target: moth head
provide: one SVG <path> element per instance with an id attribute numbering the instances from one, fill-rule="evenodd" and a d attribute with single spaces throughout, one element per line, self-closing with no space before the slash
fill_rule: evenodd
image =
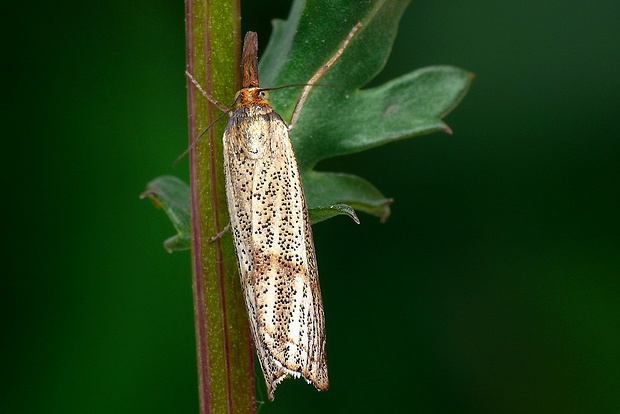
<path id="1" fill-rule="evenodd" d="M 269 105 L 269 94 L 267 90 L 256 87 L 252 87 L 248 88 L 244 88 L 238 91 L 235 96 L 235 107 L 250 105 Z"/>

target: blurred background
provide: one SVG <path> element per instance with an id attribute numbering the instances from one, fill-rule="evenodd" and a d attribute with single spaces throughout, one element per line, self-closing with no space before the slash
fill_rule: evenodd
<path id="1" fill-rule="evenodd" d="M 331 390 L 320 394 L 302 381 L 285 381 L 278 389 L 275 402 L 261 405 L 260 413 L 373 412 L 480 413 L 620 413 L 620 135 L 618 131 L 620 84 L 620 4 L 613 0 L 587 1 L 414 1 L 404 15 L 390 61 L 373 84 L 377 85 L 421 66 L 450 63 L 476 73 L 470 94 L 446 120 L 454 135 L 433 134 L 322 163 L 318 169 L 352 172 L 368 179 L 394 200 L 392 215 L 385 225 L 364 214 L 361 226 L 341 217 L 314 227 L 326 316 Z M 5 60 L 2 183 L 5 237 L 2 305 L 4 317 L 2 413 L 197 413 L 196 372 L 189 252 L 166 254 L 161 243 L 175 232 L 165 215 L 137 197 L 150 179 L 167 173 L 187 179 L 187 162 L 171 165 L 187 145 L 184 57 L 184 10 L 183 1 L 110 1 L 104 3 L 62 2 L 23 5 L 5 13 Z M 242 2 L 243 30 L 257 30 L 264 46 L 271 30 L 270 19 L 287 17 L 290 2 Z"/>

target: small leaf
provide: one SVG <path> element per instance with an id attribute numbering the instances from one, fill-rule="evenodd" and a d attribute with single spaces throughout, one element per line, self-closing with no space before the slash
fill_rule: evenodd
<path id="1" fill-rule="evenodd" d="M 381 221 L 385 221 L 391 212 L 389 206 L 392 200 L 383 196 L 379 190 L 366 180 L 351 174 L 309 171 L 303 178 L 303 182 L 309 208 L 312 209 L 319 206 L 345 204 L 350 206 L 356 209 L 379 217 Z"/>
<path id="2" fill-rule="evenodd" d="M 155 206 L 164 210 L 172 222 L 178 234 L 167 239 L 164 243 L 164 248 L 169 252 L 187 250 L 191 248 L 191 226 L 190 193 L 189 186 L 181 180 L 173 176 L 162 176 L 153 180 L 147 184 L 147 189 L 139 196 L 142 198 L 149 198 Z"/>
<path id="3" fill-rule="evenodd" d="M 326 207 L 318 207 L 310 209 L 308 211 L 309 216 L 311 224 L 313 225 L 339 215 L 347 215 L 357 224 L 361 223 L 360 222 L 353 208 L 347 205 L 343 204 L 339 204 Z"/>

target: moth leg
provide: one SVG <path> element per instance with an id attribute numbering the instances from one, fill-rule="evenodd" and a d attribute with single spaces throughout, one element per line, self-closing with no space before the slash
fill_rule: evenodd
<path id="1" fill-rule="evenodd" d="M 222 237 L 224 233 L 228 231 L 229 230 L 231 225 L 230 222 L 224 227 L 224 229 L 215 235 L 211 237 L 208 241 L 210 243 L 211 243 Z"/>

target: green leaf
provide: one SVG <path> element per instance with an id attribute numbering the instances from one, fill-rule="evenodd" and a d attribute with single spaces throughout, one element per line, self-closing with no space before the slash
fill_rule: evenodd
<path id="1" fill-rule="evenodd" d="M 355 223 L 359 224 L 360 222 L 356 214 L 354 209 L 347 205 L 343 204 L 321 207 L 309 210 L 309 218 L 312 225 L 336 216 L 339 215 L 348 215 Z"/>
<path id="2" fill-rule="evenodd" d="M 147 184 L 147 189 L 139 197 L 150 199 L 157 208 L 162 208 L 166 213 L 172 222 L 178 234 L 167 239 L 164 243 L 164 248 L 169 252 L 188 250 L 191 248 L 191 230 L 190 191 L 189 187 L 186 183 L 174 176 L 162 176 L 153 180 Z M 359 220 L 353 208 L 347 205 L 341 204 L 318 207 L 309 210 L 310 221 L 313 225 L 320 222 L 339 215 L 348 215 L 355 223 L 359 224 Z"/>
<path id="3" fill-rule="evenodd" d="M 386 220 L 390 213 L 389 204 L 393 201 L 384 197 L 379 190 L 367 181 L 359 177 L 350 174 L 309 171 L 303 178 L 303 182 L 306 196 L 308 200 L 313 200 L 313 207 L 308 210 L 312 211 L 316 206 L 333 205 L 347 205 L 359 210 L 379 217 L 382 221 Z"/>
<path id="4" fill-rule="evenodd" d="M 303 172 L 307 172 L 319 161 L 326 158 L 357 152 L 397 140 L 439 131 L 451 133 L 449 127 L 441 120 L 456 104 L 463 95 L 469 83 L 470 77 L 468 72 L 454 67 L 438 66 L 417 70 L 378 87 L 366 90 L 353 91 L 340 102 L 337 117 L 329 114 L 330 108 L 318 106 L 316 111 L 309 112 L 306 122 L 300 128 L 298 146 L 305 157 L 299 161 Z M 306 129 L 309 124 L 315 125 L 310 132 Z M 311 138 L 321 136 L 320 142 L 316 139 Z"/>
<path id="5" fill-rule="evenodd" d="M 190 190 L 188 185 L 181 180 L 173 176 L 160 176 L 147 184 L 147 189 L 139 196 L 142 198 L 149 198 L 155 206 L 164 210 L 172 222 L 178 234 L 167 239 L 164 243 L 164 248 L 169 252 L 187 250 L 191 248 L 191 223 L 190 200 Z"/>
<path id="6" fill-rule="evenodd" d="M 441 120 L 465 97 L 474 76 L 465 70 L 449 66 L 434 66 L 418 69 L 377 87 L 366 89 L 362 88 L 379 73 L 388 59 L 397 31 L 399 21 L 409 1 L 395 0 L 352 1 L 348 0 L 310 0 L 294 2 L 288 20 L 275 20 L 272 36 L 260 60 L 259 71 L 261 86 L 266 88 L 294 84 L 305 84 L 336 52 L 355 24 L 362 22 L 361 27 L 335 64 L 329 69 L 312 90 L 291 135 L 302 178 L 312 224 L 344 213 L 356 220 L 353 209 L 373 215 L 384 221 L 389 217 L 391 200 L 367 180 L 354 175 L 335 172 L 321 172 L 313 170 L 318 162 L 327 158 L 358 152 L 394 141 L 440 131 L 450 133 L 450 128 Z M 292 87 L 271 92 L 270 100 L 277 112 L 286 120 L 290 119 L 301 89 Z M 168 240 L 168 246 L 179 246 L 183 248 L 189 229 L 177 227 L 179 235 Z"/>
<path id="7" fill-rule="evenodd" d="M 385 65 L 395 37 L 399 20 L 409 1 L 386 1 L 352 2 L 333 0 L 295 2 L 287 21 L 275 21 L 273 34 L 260 62 L 261 87 L 306 83 L 314 74 L 338 49 L 354 25 L 361 21 L 362 26 L 338 60 L 313 89 L 291 134 L 310 209 L 325 205 L 346 204 L 385 220 L 390 214 L 390 201 L 376 187 L 361 178 L 346 174 L 317 172 L 313 170 L 319 160 L 360 151 L 397 140 L 440 131 L 451 133 L 450 129 L 441 119 L 451 111 L 465 95 L 473 78 L 468 71 L 448 66 L 438 66 L 419 69 L 375 88 L 362 89 Z M 289 119 L 300 92 L 296 87 L 271 93 L 271 100 L 274 107 L 285 119 Z"/>

